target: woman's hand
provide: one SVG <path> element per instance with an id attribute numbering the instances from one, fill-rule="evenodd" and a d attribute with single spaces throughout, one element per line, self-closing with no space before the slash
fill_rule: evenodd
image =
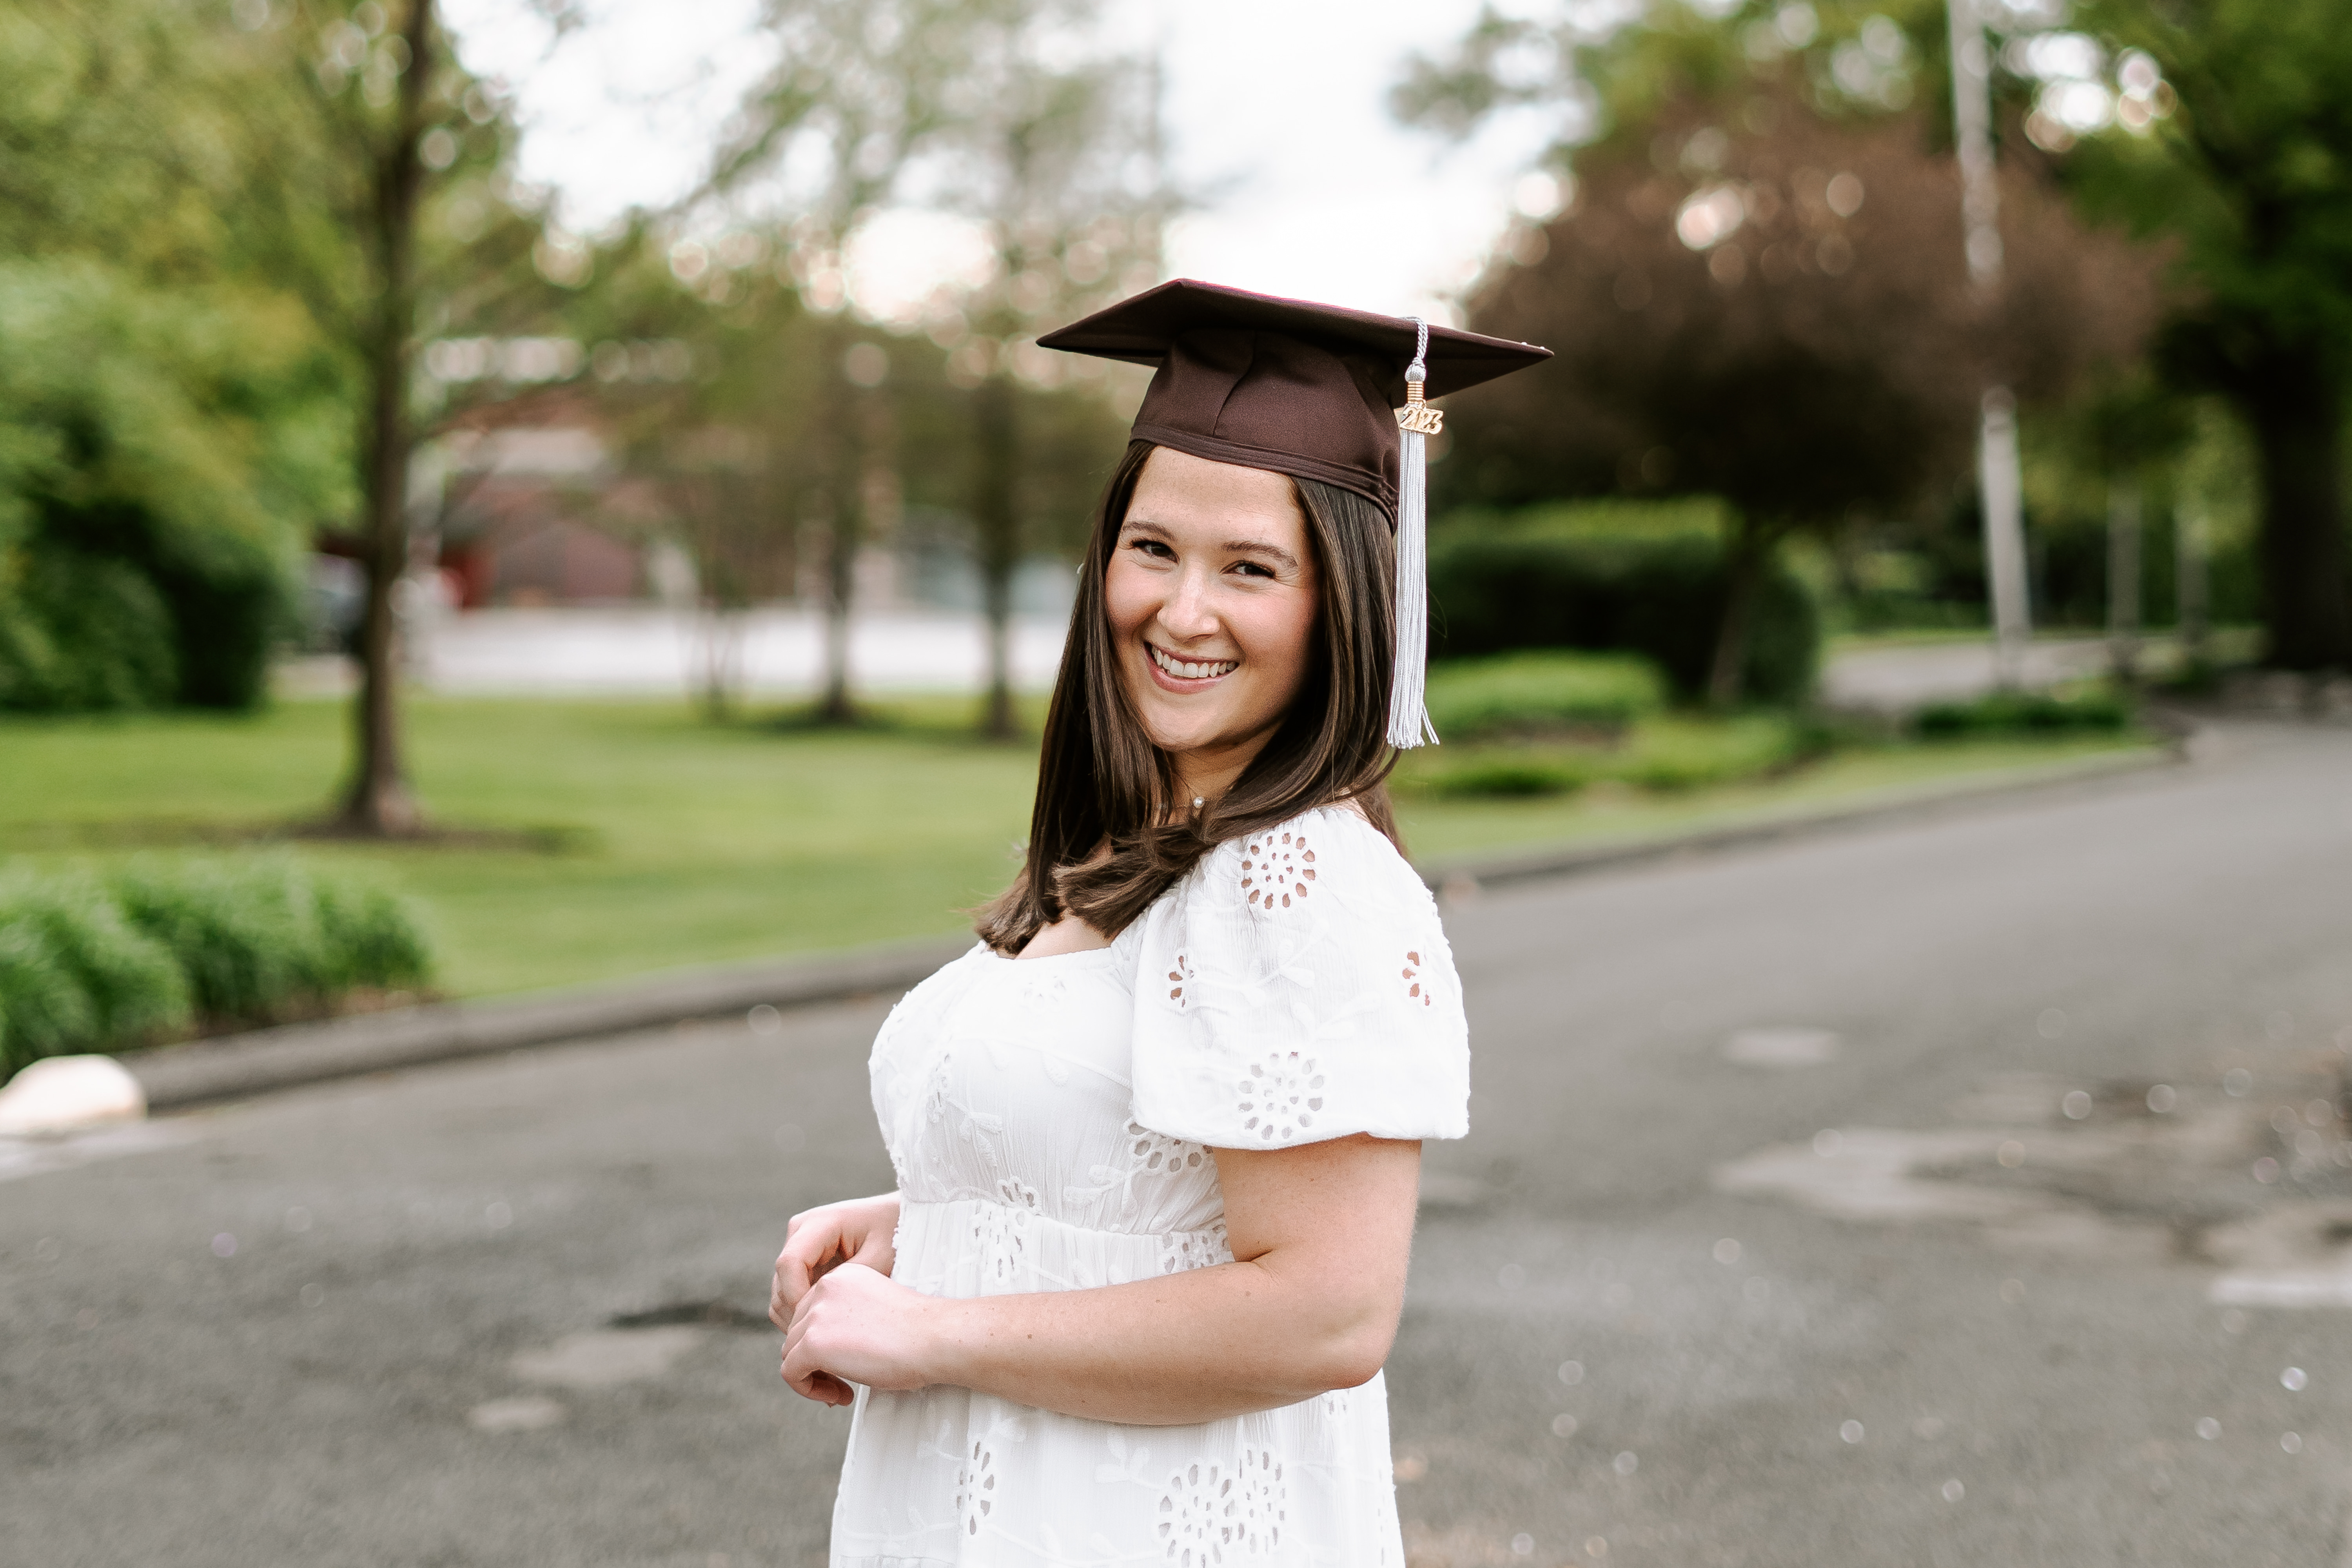
<path id="1" fill-rule="evenodd" d="M 900 1209 L 899 1194 L 894 1193 L 830 1205 L 794 1215 L 787 1224 L 787 1241 L 775 1264 L 770 1319 L 780 1329 L 791 1331 L 796 1310 L 814 1287 L 832 1270 L 852 1261 L 887 1278 L 895 1263 L 895 1230 Z M 847 1404 L 852 1396 L 846 1386 L 828 1378 L 813 1387 L 794 1386 L 807 1396 L 835 1405 Z"/>
<path id="2" fill-rule="evenodd" d="M 855 1397 L 847 1384 L 856 1383 L 887 1391 L 912 1390 L 933 1381 L 926 1371 L 923 1351 L 933 1336 L 933 1319 L 950 1304 L 921 1294 L 854 1260 L 825 1274 L 802 1298 L 788 1328 L 782 1365 L 783 1380 L 803 1396 L 834 1405 L 848 1405 Z"/>

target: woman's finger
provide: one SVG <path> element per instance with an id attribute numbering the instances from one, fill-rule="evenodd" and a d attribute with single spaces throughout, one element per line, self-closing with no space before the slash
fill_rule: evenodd
<path id="1" fill-rule="evenodd" d="M 855 1394 L 845 1381 L 812 1364 L 804 1350 L 808 1326 L 804 1318 L 796 1319 L 787 1334 L 781 1370 L 786 1383 L 805 1398 L 837 1407 L 853 1403 Z"/>
<path id="2" fill-rule="evenodd" d="M 815 1281 L 843 1259 L 838 1230 L 830 1226 L 810 1226 L 789 1240 L 778 1258 L 775 1275 L 777 1295 L 781 1297 L 786 1312 L 790 1312 Z"/>

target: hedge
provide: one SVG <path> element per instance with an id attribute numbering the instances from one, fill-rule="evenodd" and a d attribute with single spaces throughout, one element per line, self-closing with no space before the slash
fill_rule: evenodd
<path id="1" fill-rule="evenodd" d="M 292 599 L 280 565 L 260 548 L 240 541 L 158 542 L 144 535 L 133 520 L 114 529 L 108 549 L 89 548 L 44 531 L 16 552 L 13 570 L 0 570 L 0 709 L 39 711 L 134 710 L 178 705 L 247 710 L 264 700 L 272 643 L 291 625 Z"/>
<path id="2" fill-rule="evenodd" d="M 2136 717 L 2131 703 L 2112 689 L 2095 689 L 2069 695 L 1999 691 L 1967 700 L 1932 704 L 1919 710 L 1913 723 L 1923 737 L 1941 739 L 2008 733 L 2118 732 L 2129 728 Z"/>
<path id="3" fill-rule="evenodd" d="M 45 1056 L 145 1045 L 198 1029 L 256 1025 L 331 1011 L 355 990 L 415 990 L 429 980 L 434 961 L 418 916 L 405 901 L 370 883 L 318 874 L 286 855 L 250 859 L 141 865 L 102 879 L 85 873 L 0 879 L 0 1076 Z"/>
<path id="4" fill-rule="evenodd" d="M 1654 666 L 1637 656 L 1579 654 L 1539 649 L 1478 659 L 1451 660 L 1433 664 L 1428 674 L 1427 708 L 1442 740 L 1468 740 L 1515 735 L 1536 736 L 1567 731 L 1619 731 L 1664 706 L 1665 687 Z"/>
<path id="5" fill-rule="evenodd" d="M 1695 700 L 1705 692 L 1727 589 L 1724 555 L 1717 541 L 1687 534 L 1642 539 L 1620 534 L 1586 536 L 1508 528 L 1477 528 L 1433 539 L 1429 564 L 1433 655 L 1459 658 L 1535 647 L 1630 651 L 1652 659 L 1682 700 Z M 1745 695 L 1752 700 L 1784 703 L 1801 700 L 1811 690 L 1819 657 L 1820 622 L 1811 595 L 1790 572 L 1774 561 L 1759 584 L 1745 670 Z"/>

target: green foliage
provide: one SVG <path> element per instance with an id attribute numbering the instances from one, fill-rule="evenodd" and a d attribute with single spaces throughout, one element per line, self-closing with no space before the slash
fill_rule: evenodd
<path id="1" fill-rule="evenodd" d="M 126 562 L 69 550 L 51 550 L 30 553 L 16 593 L 0 600 L 0 706 L 39 710 L 107 710 L 162 706 L 171 701 L 179 685 L 172 617 L 151 578 Z"/>
<path id="2" fill-rule="evenodd" d="M 42 879 L 19 875 L 0 883 L 0 924 L 16 953 L 32 961 L 22 967 L 21 976 L 37 987 L 38 1003 L 29 988 L 22 1005 L 0 999 L 0 1011 L 8 1020 L 0 1052 L 47 1042 L 36 1054 L 145 1041 L 184 1027 L 191 1018 L 188 984 L 173 956 L 163 945 L 131 925 L 103 885 L 94 877 L 72 875 Z"/>
<path id="3" fill-rule="evenodd" d="M 1530 651 L 1480 659 L 1448 661 L 1431 667 L 1426 704 L 1440 736 L 1452 740 L 1472 740 L 1515 734 L 1534 735 L 1577 730 L 1619 731 L 1664 705 L 1665 686 L 1653 665 L 1637 656 Z"/>
<path id="4" fill-rule="evenodd" d="M 1401 793 L 1445 799 L 1533 797 L 1568 794 L 1604 781 L 1655 794 L 1685 792 L 1769 777 L 1825 753 L 1832 748 L 1829 736 L 1784 714 L 1754 713 L 1726 719 L 1654 715 L 1643 718 L 1622 739 L 1477 744 L 1410 753 L 1394 777 Z"/>
<path id="5" fill-rule="evenodd" d="M 1930 705 L 1916 715 L 1915 726 L 1923 738 L 1948 739 L 2020 733 L 2116 733 L 2128 729 L 2136 717 L 2131 704 L 2111 689 L 2093 689 L 2071 694 L 1996 692 L 1970 700 Z"/>
<path id="6" fill-rule="evenodd" d="M 1827 739 L 1813 728 L 1778 715 L 1758 714 L 1717 722 L 1673 721 L 1654 725 L 1639 734 L 1619 774 L 1642 788 L 1663 792 L 1687 791 L 1766 775 L 1790 768 L 1827 750 Z"/>
<path id="7" fill-rule="evenodd" d="M 262 1023 L 329 1009 L 352 990 L 419 987 L 432 973 L 433 957 L 414 910 L 371 881 L 317 875 L 286 856 L 248 860 L 138 865 L 105 879 L 79 871 L 46 877 L 19 874 L 0 881 L 0 1077 L 44 1055 L 134 1047 L 184 1032 L 198 1020 L 216 1026 Z"/>
<path id="8" fill-rule="evenodd" d="M 313 460 L 320 372 L 309 339 L 280 304 L 234 289 L 153 289 L 95 260 L 0 261 L 0 706 L 37 709 L 126 708 L 174 703 L 247 708 L 263 697 L 268 650 L 289 612 L 292 552 L 317 516 L 341 498 Z"/>
<path id="9" fill-rule="evenodd" d="M 1662 671 L 1678 697 L 1690 700 L 1704 690 L 1729 584 L 1724 551 L 1717 541 L 1685 534 L 1651 540 L 1492 526 L 1445 530 L 1432 542 L 1430 563 L 1435 652 L 1458 658 L 1526 648 L 1620 650 L 1643 655 Z M 1745 671 L 1745 689 L 1755 700 L 1770 702 L 1799 701 L 1810 691 L 1819 657 L 1819 617 L 1810 595 L 1783 564 L 1768 563 L 1758 593 Z"/>
<path id="10" fill-rule="evenodd" d="M 1591 781 L 1591 770 L 1575 759 L 1501 753 L 1474 757 L 1468 762 L 1433 772 L 1424 783 L 1428 792 L 1443 798 L 1517 798 L 1563 795 L 1581 788 Z"/>
<path id="11" fill-rule="evenodd" d="M 2336 0 L 2218 0 L 2186 9 L 2148 0 L 2086 0 L 2074 20 L 2116 45 L 2144 49 L 2156 59 L 2180 108 L 2144 138 L 2115 133 L 2087 140 L 2073 155 L 2069 172 L 2095 208 L 2176 238 L 2181 267 L 2198 287 L 2180 301 L 2179 367 L 2226 385 L 2261 364 L 2261 355 L 2298 344 L 2326 356 L 2337 376 L 2352 370 L 2352 120 L 2343 112 L 2343 84 L 2352 78 L 2352 32 Z"/>
<path id="12" fill-rule="evenodd" d="M 323 880 L 289 857 L 276 856 L 244 861 L 196 862 L 176 868 L 134 868 L 118 878 L 114 889 L 131 922 L 163 942 L 183 963 L 198 1012 L 215 1018 L 261 1019 L 322 1004 L 352 987 L 401 988 L 421 984 L 430 972 L 430 953 L 414 914 L 380 889 Z"/>
<path id="13" fill-rule="evenodd" d="M 2344 82 L 2352 75 L 2352 35 L 2338 0 L 2215 0 L 2185 8 L 2151 0 L 2085 0 L 2072 20 L 2109 45 L 2145 51 L 2164 77 L 2164 100 L 2178 106 L 2137 136 L 2115 132 L 2084 140 L 2065 170 L 2087 205 L 2171 244 L 2178 278 L 2157 358 L 2174 386 L 2226 395 L 2246 420 L 2258 458 L 2262 502 L 2262 597 L 2269 662 L 2298 670 L 2352 667 L 2352 570 L 2347 570 L 2343 489 L 2346 409 L 2352 395 L 2352 117 L 2345 113 Z"/>
<path id="14" fill-rule="evenodd" d="M 0 1072 L 10 1074 L 31 1059 L 83 1049 L 92 1035 L 92 1010 L 88 997 L 59 963 L 44 933 L 29 924 L 0 921 Z"/>

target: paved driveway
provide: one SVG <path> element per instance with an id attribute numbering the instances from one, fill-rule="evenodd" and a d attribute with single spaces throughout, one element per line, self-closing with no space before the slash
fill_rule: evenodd
<path id="1" fill-rule="evenodd" d="M 2334 1563 L 2351 1452 L 2351 1182 L 2334 1099 L 2352 1012 L 2352 735 L 2242 726 L 2193 767 L 1947 816 L 1492 894 L 1448 917 L 1471 990 L 1479 1086 L 1471 1140 L 1434 1147 L 1408 1317 L 1391 1368 L 1402 1510 L 1417 1562 L 1448 1564 Z M 884 1002 L 796 1014 L 780 1034 L 702 1026 L 344 1083 L 154 1123 L 129 1145 L 57 1148 L 0 1190 L 0 1560 L 34 1565 L 798 1565 L 820 1562 L 843 1420 L 782 1391 L 761 1309 L 766 1268 L 791 1209 L 890 1180 L 864 1100 L 863 1054 Z"/>

